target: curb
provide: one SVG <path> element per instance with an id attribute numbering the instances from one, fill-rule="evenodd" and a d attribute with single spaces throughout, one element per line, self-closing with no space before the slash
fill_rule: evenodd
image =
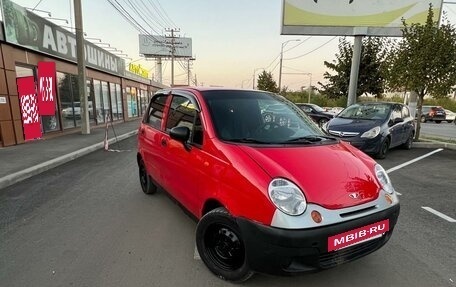
<path id="1" fill-rule="evenodd" d="M 420 142 L 413 142 L 412 148 L 441 148 L 453 150 L 456 150 L 456 144 L 441 142 L 437 141 L 433 141 L 429 140 L 430 141 Z"/>
<path id="2" fill-rule="evenodd" d="M 36 175 L 78 158 L 100 149 L 104 149 L 104 142 L 100 142 L 67 154 L 28 168 L 0 178 L 0 189 L 4 188 L 19 182 Z M 107 143 L 112 144 L 130 137 L 137 134 L 137 130 L 131 132 L 117 136 L 117 139 L 109 139 Z"/>

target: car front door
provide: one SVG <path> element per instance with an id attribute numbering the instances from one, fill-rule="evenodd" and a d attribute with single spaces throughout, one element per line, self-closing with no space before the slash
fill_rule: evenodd
<path id="1" fill-rule="evenodd" d="M 389 124 L 390 126 L 390 130 L 391 140 L 390 147 L 394 147 L 400 145 L 403 141 L 404 126 L 402 125 L 404 124 L 402 116 L 402 107 L 399 105 L 393 105 Z"/>
<path id="2" fill-rule="evenodd" d="M 204 131 L 198 104 L 195 98 L 189 93 L 183 93 L 181 94 L 173 94 L 170 103 L 170 107 L 165 124 L 165 134 L 162 145 L 165 162 L 163 170 L 165 189 L 169 190 L 177 200 L 183 204 L 193 214 L 197 215 L 201 206 L 200 191 L 204 181 L 208 155 L 203 151 L 204 139 Z M 169 134 L 172 128 L 181 126 L 188 127 L 190 131 L 190 136 L 188 140 L 185 144 L 179 141 L 172 139 Z"/>

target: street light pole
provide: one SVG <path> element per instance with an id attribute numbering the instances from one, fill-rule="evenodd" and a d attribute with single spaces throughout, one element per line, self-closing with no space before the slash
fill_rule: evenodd
<path id="1" fill-rule="evenodd" d="M 287 43 L 293 41 L 300 41 L 300 39 L 291 39 L 286 41 L 281 44 L 280 60 L 279 69 L 279 81 L 278 85 L 279 93 L 281 92 L 281 88 L 282 70 L 283 54 L 283 50 Z"/>

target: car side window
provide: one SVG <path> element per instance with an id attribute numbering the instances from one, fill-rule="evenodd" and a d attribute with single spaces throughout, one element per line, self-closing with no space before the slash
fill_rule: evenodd
<path id="1" fill-rule="evenodd" d="M 203 131 L 200 116 L 195 106 L 190 99 L 182 96 L 177 95 L 173 95 L 171 102 L 171 106 L 169 112 L 166 124 L 166 131 L 169 132 L 172 128 L 180 126 L 184 126 L 190 128 L 190 141 L 196 144 L 202 144 L 203 140 Z"/>
<path id="2" fill-rule="evenodd" d="M 392 111 L 391 116 L 391 120 L 393 124 L 395 120 L 399 118 L 402 118 L 402 110 L 400 106 L 398 105 L 394 105 Z"/>
<path id="3" fill-rule="evenodd" d="M 161 129 L 161 122 L 163 117 L 163 113 L 166 103 L 168 96 L 169 95 L 165 95 L 161 94 L 162 95 L 157 95 L 152 98 L 150 104 L 147 116 L 146 121 L 149 125 L 157 129 Z"/>
<path id="4" fill-rule="evenodd" d="M 408 107 L 407 106 L 403 106 L 402 109 L 402 116 L 404 119 L 410 117 L 410 112 Z"/>

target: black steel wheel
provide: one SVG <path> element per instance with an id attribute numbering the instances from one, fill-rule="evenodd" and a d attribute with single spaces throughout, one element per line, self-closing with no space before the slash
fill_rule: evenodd
<path id="1" fill-rule="evenodd" d="M 139 177 L 142 190 L 145 194 L 153 194 L 157 191 L 157 186 L 155 185 L 150 177 L 147 173 L 145 166 L 144 161 L 141 159 L 138 164 L 139 166 Z"/>
<path id="2" fill-rule="evenodd" d="M 199 254 L 202 260 L 209 269 L 213 273 L 220 278 L 228 281 L 241 282 L 245 281 L 250 278 L 253 274 L 248 265 L 244 243 L 239 229 L 235 221 L 225 208 L 216 208 L 205 215 L 200 221 L 197 226 L 196 237 L 196 242 Z"/>
<path id="3" fill-rule="evenodd" d="M 382 143 L 379 152 L 374 156 L 378 159 L 382 159 L 386 158 L 386 155 L 389 149 L 390 141 L 387 137 Z"/>

